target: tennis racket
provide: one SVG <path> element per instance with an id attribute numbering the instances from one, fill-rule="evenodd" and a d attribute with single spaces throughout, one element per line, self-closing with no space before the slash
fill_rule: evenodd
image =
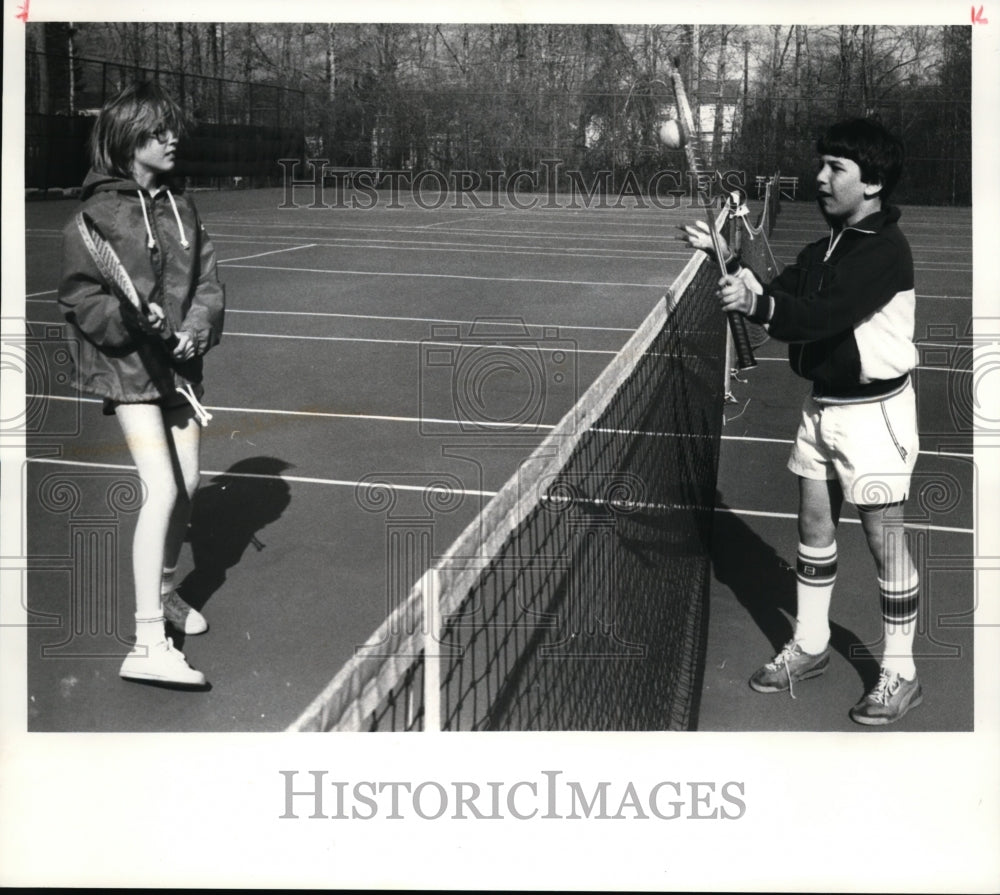
<path id="1" fill-rule="evenodd" d="M 150 303 L 138 293 L 118 255 L 104 236 L 95 221 L 85 212 L 80 211 L 76 216 L 76 223 L 83 242 L 99 271 L 108 283 L 114 294 L 144 320 L 148 320 L 150 312 Z M 164 322 L 164 328 L 159 334 L 168 349 L 175 347 L 178 341 L 161 309 L 156 306 Z"/>
<path id="2" fill-rule="evenodd" d="M 699 158 L 699 148 L 693 118 L 679 70 L 679 61 L 675 59 L 671 67 L 671 80 L 679 116 L 679 125 L 682 131 L 684 149 L 689 169 L 694 178 L 700 201 L 704 207 L 715 256 L 722 278 L 727 275 L 719 234 L 716 228 L 712 205 L 702 182 Z M 735 349 L 738 370 L 753 369 L 757 364 L 750 341 L 744 316 L 738 312 L 730 311 L 727 315 Z"/>

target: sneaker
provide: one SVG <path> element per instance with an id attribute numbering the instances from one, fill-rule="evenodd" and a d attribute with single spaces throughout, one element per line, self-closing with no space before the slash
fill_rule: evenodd
<path id="1" fill-rule="evenodd" d="M 917 679 L 908 680 L 882 666 L 878 681 L 872 691 L 864 696 L 849 712 L 851 719 L 857 723 L 870 726 L 887 725 L 900 719 L 911 709 L 922 704 L 922 689 Z"/>
<path id="2" fill-rule="evenodd" d="M 203 687 L 206 683 L 205 675 L 189 666 L 182 652 L 174 648 L 171 638 L 167 638 L 159 643 L 145 647 L 136 645 L 124 660 L 120 670 L 120 677 L 134 680 L 191 687 Z"/>
<path id="3" fill-rule="evenodd" d="M 162 596 L 161 600 L 165 619 L 178 631 L 190 635 L 196 635 L 205 632 L 208 628 L 208 622 L 201 613 L 188 604 L 175 591 L 171 591 Z"/>
<path id="4" fill-rule="evenodd" d="M 787 643 L 772 661 L 765 664 L 752 675 L 749 682 L 751 688 L 758 692 L 765 693 L 778 692 L 789 690 L 794 698 L 793 682 L 816 677 L 824 673 L 829 663 L 830 655 L 829 647 L 819 654 L 812 654 L 804 652 L 799 644 L 793 640 Z"/>

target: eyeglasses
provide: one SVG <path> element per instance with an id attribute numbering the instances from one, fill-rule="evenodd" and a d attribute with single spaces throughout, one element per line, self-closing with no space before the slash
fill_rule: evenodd
<path id="1" fill-rule="evenodd" d="M 164 126 L 159 127 L 151 133 L 151 137 L 161 144 L 165 144 L 168 143 L 171 137 L 175 136 L 174 132 L 170 127 Z"/>

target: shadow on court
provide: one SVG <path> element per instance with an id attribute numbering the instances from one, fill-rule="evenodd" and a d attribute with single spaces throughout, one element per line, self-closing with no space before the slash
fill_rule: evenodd
<path id="1" fill-rule="evenodd" d="M 792 636 L 796 609 L 796 571 L 776 550 L 774 546 L 766 542 L 726 505 L 718 494 L 713 547 L 711 556 L 716 580 L 731 590 L 736 599 L 771 644 L 773 657 Z M 868 647 L 852 629 L 836 622 L 837 605 L 835 596 L 831 621 L 831 649 L 850 663 L 861 677 L 865 690 L 870 689 L 878 680 L 879 662 Z M 759 665 L 770 657 L 761 655 Z"/>
<path id="2" fill-rule="evenodd" d="M 289 485 L 280 477 L 292 464 L 278 458 L 262 456 L 243 459 L 234 464 L 226 471 L 201 486 L 195 495 L 187 538 L 190 545 L 194 566 L 178 588 L 179 593 L 192 606 L 201 609 L 226 581 L 228 571 L 239 563 L 249 546 L 260 552 L 267 548 L 258 538 L 256 533 L 280 517 L 291 502 Z"/>

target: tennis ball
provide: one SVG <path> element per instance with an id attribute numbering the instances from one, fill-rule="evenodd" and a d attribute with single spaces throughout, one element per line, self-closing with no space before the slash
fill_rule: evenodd
<path id="1" fill-rule="evenodd" d="M 683 133 L 676 119 L 670 119 L 661 124 L 658 130 L 658 136 L 661 143 L 666 147 L 670 149 L 680 149 L 684 144 L 684 140 Z"/>

